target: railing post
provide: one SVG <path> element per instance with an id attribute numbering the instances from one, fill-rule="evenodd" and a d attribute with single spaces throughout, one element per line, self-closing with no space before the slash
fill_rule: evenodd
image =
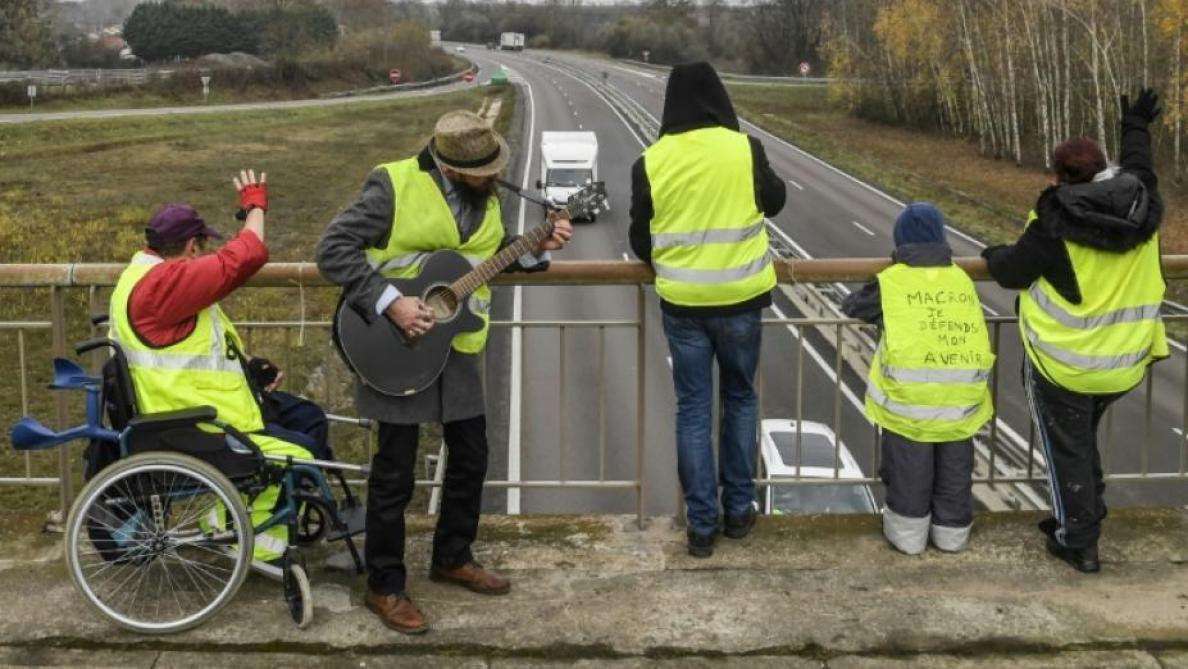
<path id="1" fill-rule="evenodd" d="M 637 394 L 638 398 L 637 407 L 637 465 L 636 469 L 638 482 L 637 507 L 637 523 L 640 529 L 644 529 L 645 499 L 646 488 L 644 471 L 645 465 L 644 449 L 645 439 L 646 396 L 646 353 L 646 298 L 646 294 L 643 284 L 639 284 L 637 291 L 637 317 L 638 321 L 637 336 Z"/>
<path id="2" fill-rule="evenodd" d="M 52 352 L 55 357 L 67 357 L 65 306 L 61 287 L 55 286 L 50 289 L 51 293 L 51 330 Z M 58 470 L 62 522 L 65 522 L 73 501 L 72 462 L 70 444 L 63 444 L 58 449 Z M 67 397 L 58 391 L 54 396 L 57 429 L 64 430 L 68 428 L 68 416 Z"/>

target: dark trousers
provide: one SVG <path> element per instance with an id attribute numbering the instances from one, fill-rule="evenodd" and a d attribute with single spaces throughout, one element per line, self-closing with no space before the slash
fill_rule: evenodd
<path id="1" fill-rule="evenodd" d="M 413 494 L 419 431 L 419 425 L 401 425 L 380 422 L 378 451 L 373 459 L 368 484 L 365 549 L 369 588 L 377 593 L 400 594 L 404 593 L 407 571 L 404 562 L 405 527 L 404 511 Z M 458 567 L 474 559 L 469 548 L 476 537 L 481 507 L 482 489 L 487 467 L 487 446 L 485 416 L 443 424 L 443 430 L 448 454 L 439 516 L 433 541 L 432 564 L 449 569 Z"/>
<path id="2" fill-rule="evenodd" d="M 313 401 L 282 391 L 273 391 L 264 394 L 265 433 L 304 446 L 318 459 L 333 460 L 333 454 L 329 444 L 329 423 L 324 411 Z"/>
<path id="3" fill-rule="evenodd" d="M 922 518 L 931 516 L 931 524 L 945 527 L 964 528 L 973 523 L 972 474 L 974 466 L 974 451 L 971 439 L 953 442 L 923 443 L 914 441 L 884 428 L 881 432 L 881 459 L 880 475 L 886 487 L 886 505 L 897 514 L 910 518 Z"/>
<path id="4" fill-rule="evenodd" d="M 1030 361 L 1024 361 L 1025 385 L 1028 391 L 1030 409 L 1042 443 L 1047 461 L 1054 519 L 1041 525 L 1047 533 L 1067 548 L 1080 549 L 1095 545 L 1100 537 L 1101 523 L 1107 513 L 1104 497 L 1105 486 L 1097 442 L 1097 430 L 1106 409 L 1126 393 L 1091 395 L 1074 392 L 1051 383 L 1035 370 Z"/>

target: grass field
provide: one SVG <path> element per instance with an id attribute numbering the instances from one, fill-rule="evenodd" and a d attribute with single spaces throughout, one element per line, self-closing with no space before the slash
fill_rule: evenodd
<path id="1" fill-rule="evenodd" d="M 990 243 L 1010 242 L 1019 235 L 1023 220 L 1049 179 L 1043 169 L 1015 166 L 1011 162 L 982 157 L 975 144 L 959 139 L 874 123 L 851 117 L 829 103 L 825 87 L 789 87 L 727 84 L 736 107 L 741 115 L 847 172 L 873 184 L 903 201 L 934 201 L 955 226 Z M 1164 253 L 1188 253 L 1188 190 L 1166 178 L 1160 183 L 1167 210 L 1164 226 Z"/>
<path id="2" fill-rule="evenodd" d="M 242 167 L 267 172 L 271 199 L 266 234 L 273 261 L 311 261 L 318 237 L 335 214 L 354 199 L 367 173 L 379 163 L 412 155 L 423 147 L 437 117 L 451 108 L 479 109 L 485 94 L 479 90 L 446 95 L 323 108 L 118 120 L 62 122 L 0 127 L 0 263 L 124 262 L 143 244 L 143 228 L 154 209 L 167 202 L 189 202 L 215 227 L 232 234 L 240 225 L 232 216 L 237 201 L 230 179 Z M 329 346 L 327 330 L 310 327 L 303 333 L 262 330 L 247 332 L 249 351 L 270 357 L 288 371 L 287 389 L 330 401 L 330 410 L 353 414 L 349 378 Z M 338 293 L 331 290 L 254 289 L 244 291 L 227 302 L 229 313 L 238 320 L 328 320 Z M 43 385 L 49 380 L 49 338 L 42 332 L 28 334 L 29 410 L 52 425 L 53 403 Z M 0 426 L 9 426 L 21 413 L 15 334 L 0 330 L 0 342 L 11 354 L 0 358 L 0 374 L 7 382 L 0 396 Z M 0 321 L 48 319 L 48 291 L 7 288 L 0 303 Z M 51 490 L 0 486 L 0 509 L 52 508 L 58 495 Z M 68 290 L 69 343 L 90 337 L 87 291 Z M 23 459 L 6 446 L 0 450 L 0 477 L 25 474 Z M 53 476 L 56 472 L 56 454 L 34 455 L 30 469 L 34 475 Z M 346 456 L 356 459 L 363 442 L 358 432 L 346 431 Z M 510 91 L 506 93 L 499 124 L 506 125 L 515 105 Z M 105 312 L 106 292 L 101 291 L 93 299 Z M 77 419 L 82 396 L 69 399 Z"/>

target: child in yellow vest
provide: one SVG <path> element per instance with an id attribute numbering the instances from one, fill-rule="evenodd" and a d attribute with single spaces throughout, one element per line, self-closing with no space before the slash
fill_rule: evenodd
<path id="1" fill-rule="evenodd" d="M 887 487 L 882 529 L 890 544 L 907 555 L 923 552 L 929 540 L 942 551 L 957 552 L 967 548 L 973 520 L 972 483 L 974 456 L 972 437 L 993 414 L 987 383 L 994 361 L 978 295 L 970 278 L 952 263 L 952 252 L 945 239 L 943 216 L 932 204 L 914 202 L 898 216 L 894 230 L 894 264 L 842 303 L 845 314 L 881 326 L 880 344 L 872 360 L 866 398 L 867 415 L 881 429 L 881 477 Z"/>

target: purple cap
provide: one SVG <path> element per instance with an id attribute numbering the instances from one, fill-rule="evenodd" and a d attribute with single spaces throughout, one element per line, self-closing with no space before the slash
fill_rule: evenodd
<path id="1" fill-rule="evenodd" d="M 216 230 L 207 225 L 197 212 L 190 205 L 180 204 L 168 204 L 161 208 L 151 219 L 146 229 L 146 233 L 150 240 L 164 243 L 175 242 L 183 242 L 195 237 L 202 236 L 222 239 L 223 236 Z"/>

